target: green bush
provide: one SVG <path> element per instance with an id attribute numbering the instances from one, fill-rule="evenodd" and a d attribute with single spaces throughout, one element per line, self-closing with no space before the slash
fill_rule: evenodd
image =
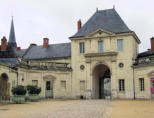
<path id="1" fill-rule="evenodd" d="M 41 90 L 41 88 L 36 86 L 30 85 L 28 85 L 27 88 L 27 90 L 29 94 L 38 94 L 36 95 L 40 94 Z"/>
<path id="2" fill-rule="evenodd" d="M 27 92 L 25 87 L 21 85 L 17 85 L 19 86 L 12 88 L 12 94 L 15 95 L 25 95 L 26 93 Z"/>

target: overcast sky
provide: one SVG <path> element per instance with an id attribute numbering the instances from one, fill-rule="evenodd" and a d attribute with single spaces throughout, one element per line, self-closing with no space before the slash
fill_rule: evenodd
<path id="1" fill-rule="evenodd" d="M 154 0 L 0 0 L 0 38 L 5 37 L 9 38 L 10 27 L 11 21 L 11 16 L 15 17 L 14 18 L 15 31 L 17 44 L 23 48 L 27 48 L 30 43 L 35 43 L 41 45 L 43 41 L 43 37 L 46 37 L 50 39 L 50 43 L 59 43 L 70 42 L 69 37 L 76 33 L 77 29 L 77 22 L 80 18 L 83 24 L 94 14 L 97 8 L 100 10 L 113 8 L 114 4 L 116 10 L 125 22 L 130 29 L 136 32 L 142 43 L 140 45 L 140 52 L 147 50 L 150 46 L 150 39 L 154 34 Z"/>

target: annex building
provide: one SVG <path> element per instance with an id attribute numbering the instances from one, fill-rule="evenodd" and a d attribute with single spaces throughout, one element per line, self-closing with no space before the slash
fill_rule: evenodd
<path id="1" fill-rule="evenodd" d="M 128 28 L 127 26 L 118 14 L 115 9 L 110 9 L 106 10 L 97 10 L 83 26 L 80 19 L 77 24 L 78 31 L 73 35 L 69 37 L 70 43 L 53 44 L 49 44 L 49 39 L 44 37 L 43 41 L 43 45 L 32 44 L 26 49 L 22 49 L 17 46 L 15 35 L 13 20 L 12 20 L 10 32 L 9 41 L 4 36 L 1 40 L 0 53 L 0 99 L 10 99 L 10 96 L 12 96 L 11 89 L 18 85 L 35 85 L 41 87 L 42 89 L 40 97 L 45 98 L 80 98 L 81 96 L 87 99 L 103 99 L 107 98 L 118 99 L 133 99 L 135 98 L 150 99 L 154 98 L 154 38 L 151 38 L 151 49 L 148 50 L 142 53 L 139 53 L 139 44 L 141 43 L 135 32 Z"/>

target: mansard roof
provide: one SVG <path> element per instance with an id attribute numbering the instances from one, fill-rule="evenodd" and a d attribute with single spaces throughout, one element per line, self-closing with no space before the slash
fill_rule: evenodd
<path id="1" fill-rule="evenodd" d="M 124 22 L 118 14 L 115 9 L 109 9 L 107 10 L 100 10 L 96 11 L 92 17 L 86 22 L 76 34 L 71 37 L 71 38 L 76 37 L 80 37 L 88 35 L 88 34 L 93 32 L 94 31 L 98 29 L 102 29 L 115 33 L 120 33 L 131 32 L 131 31 Z"/>
<path id="2" fill-rule="evenodd" d="M 23 56 L 24 59 L 34 60 L 45 59 L 53 59 L 62 58 L 66 58 L 71 57 L 71 43 L 62 43 L 60 44 L 50 44 L 47 48 L 43 48 L 43 46 L 42 45 L 38 46 L 33 46 L 33 45 L 29 47 Z"/>

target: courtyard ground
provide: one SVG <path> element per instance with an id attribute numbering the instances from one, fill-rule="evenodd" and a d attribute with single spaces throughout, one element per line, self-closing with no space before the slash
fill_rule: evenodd
<path id="1" fill-rule="evenodd" d="M 19 104 L 1 105 L 0 108 L 0 118 L 109 118 L 109 117 L 111 113 L 111 102 L 106 100 L 47 100 L 49 101 L 33 102 L 32 102 L 24 104 Z"/>
<path id="2" fill-rule="evenodd" d="M 113 101 L 107 100 L 43 100 L 45 101 L 35 102 L 29 102 L 25 104 L 18 104 L 0 105 L 0 118 L 154 118 L 154 101 L 138 100 L 132 101 L 134 100 L 117 100 Z"/>
<path id="3" fill-rule="evenodd" d="M 117 100 L 119 101 L 115 101 L 114 100 L 113 105 L 112 111 L 111 118 L 154 118 L 154 101 L 146 100 Z"/>

